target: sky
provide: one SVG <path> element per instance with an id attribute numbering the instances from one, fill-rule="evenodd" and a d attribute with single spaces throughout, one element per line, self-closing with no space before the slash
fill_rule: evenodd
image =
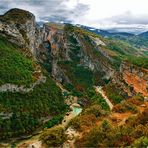
<path id="1" fill-rule="evenodd" d="M 88 26 L 95 27 L 101 29 L 114 29 L 114 28 L 125 31 L 127 30 L 131 32 L 135 30 L 142 31 L 140 32 L 148 30 L 148 0 L 0 0 L 0 14 L 2 14 L 8 10 L 12 8 L 19 8 L 27 10 L 33 13 L 36 17 L 37 21 L 50 21 L 65 22 L 69 22 L 75 24 L 82 24 Z"/>

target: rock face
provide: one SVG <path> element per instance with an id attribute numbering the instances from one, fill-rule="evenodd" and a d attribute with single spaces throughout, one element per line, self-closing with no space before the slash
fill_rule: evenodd
<path id="1" fill-rule="evenodd" d="M 123 63 L 121 66 L 121 73 L 123 74 L 123 78 L 128 85 L 133 88 L 133 90 L 137 93 L 141 93 L 143 96 L 148 97 L 148 70 L 146 69 L 137 67 L 126 62 L 127 63 Z"/>
<path id="2" fill-rule="evenodd" d="M 45 83 L 46 81 L 46 77 L 41 75 L 38 80 L 30 85 L 29 88 L 22 85 L 23 86 L 19 86 L 14 84 L 5 84 L 1 86 L 0 87 L 0 92 L 16 92 L 27 93 L 31 91 L 33 91 L 34 87 L 42 83 Z"/>
<path id="3" fill-rule="evenodd" d="M 147 91 L 148 83 L 147 85 L 148 76 L 147 78 L 148 71 L 141 68 L 137 68 L 131 67 L 133 66 L 128 63 L 122 63 L 121 68 L 120 66 L 120 71 L 118 71 L 110 64 L 113 60 L 106 50 L 104 50 L 100 47 L 105 47 L 106 45 L 104 42 L 97 38 L 90 36 L 85 36 L 84 34 L 80 34 L 79 32 L 70 31 L 67 33 L 63 25 L 59 27 L 59 25 L 57 28 L 56 24 L 45 24 L 43 30 L 43 37 L 45 42 L 49 44 L 50 44 L 50 53 L 49 53 L 51 57 L 50 61 L 52 66 L 51 67 L 51 73 L 54 78 L 55 79 L 60 82 L 64 82 L 71 83 L 71 79 L 66 73 L 65 69 L 62 68 L 64 67 L 60 67 L 58 63 L 67 61 L 74 62 L 74 57 L 76 58 L 77 62 L 75 62 L 77 66 L 82 66 L 82 67 L 90 69 L 93 73 L 96 73 L 99 78 L 104 80 L 105 79 L 111 79 L 113 84 L 115 84 L 123 90 L 130 96 L 132 96 L 137 93 L 141 93 L 143 96 L 147 96 L 148 92 Z M 75 51 L 79 48 L 79 51 L 75 52 L 73 52 L 73 47 Z M 99 54 L 96 53 L 97 50 Z M 72 42 L 73 40 L 74 44 Z"/>
<path id="4" fill-rule="evenodd" d="M 43 31 L 43 37 L 45 42 L 49 44 L 50 44 L 50 53 L 49 53 L 51 57 L 51 62 L 50 60 L 52 67 L 51 74 L 56 80 L 60 82 L 65 81 L 67 81 L 68 83 L 69 80 L 66 76 L 62 70 L 58 65 L 58 61 L 61 59 L 65 60 L 69 60 L 70 59 L 68 53 L 66 42 L 66 40 L 64 38 L 64 33 L 63 29 L 57 29 L 56 27 L 52 26 L 49 27 L 47 24 L 44 24 Z"/>
<path id="5" fill-rule="evenodd" d="M 16 44 L 21 47 L 20 49 L 26 54 L 24 55 L 30 56 L 36 59 L 46 66 L 49 71 L 54 79 L 61 83 L 71 83 L 71 77 L 67 75 L 66 69 L 69 72 L 69 68 L 65 69 L 61 63 L 71 62 L 75 67 L 82 67 L 90 70 L 97 77 L 102 81 L 111 79 L 113 83 L 114 83 L 123 88 L 131 97 L 133 93 L 140 93 L 147 97 L 147 79 L 147 70 L 141 68 L 137 68 L 132 66 L 127 63 L 122 64 L 121 67 L 120 72 L 116 70 L 114 66 L 111 64 L 114 59 L 106 49 L 107 44 L 100 39 L 96 37 L 90 36 L 83 33 L 78 29 L 75 31 L 71 28 L 66 30 L 65 27 L 66 25 L 53 24 L 45 23 L 42 30 L 35 22 L 35 16 L 30 12 L 18 9 L 12 9 L 6 13 L 2 16 L 0 16 L 0 35 L 6 36 L 8 40 Z M 18 90 L 23 89 L 16 86 L 9 87 L 11 86 L 6 85 L 1 89 L 8 90 L 14 90 Z M 129 91 L 129 87 L 134 89 Z"/>
<path id="6" fill-rule="evenodd" d="M 82 66 L 89 69 L 94 72 L 97 71 L 101 72 L 103 76 L 102 78 L 104 78 L 108 79 L 114 74 L 114 70 L 111 65 L 107 62 L 107 57 L 103 56 L 105 55 L 100 55 L 99 59 L 93 52 L 91 48 L 97 48 L 94 50 L 98 50 L 98 43 L 96 43 L 90 38 L 91 41 L 94 46 L 90 47 L 90 49 L 89 50 L 85 42 L 85 37 L 84 39 L 83 35 L 80 35 L 74 32 L 70 32 L 66 33 L 66 32 L 63 25 L 59 27 L 54 26 L 56 25 L 45 24 L 43 30 L 44 36 L 43 34 L 44 41 L 49 43 L 51 48 L 50 49 L 50 54 L 52 58 L 51 60 L 52 66 L 52 72 L 51 72 L 53 77 L 60 82 L 61 82 L 65 81 L 69 83 L 70 82 L 70 78 L 68 78 L 64 71 L 58 64 L 59 62 L 66 61 L 74 61 L 73 57 L 75 56 L 79 59 L 80 57 L 80 62 L 76 64 L 78 65 L 76 66 Z M 80 50 L 76 53 L 73 52 L 72 48 L 79 48 Z M 102 41 L 99 41 L 99 44 L 106 46 L 105 45 Z M 70 41 L 73 40 L 74 40 L 75 43 L 74 44 Z M 102 57 L 105 59 L 104 61 L 101 59 Z M 74 56 L 73 56 L 70 55 L 75 54 Z"/>
<path id="7" fill-rule="evenodd" d="M 42 34 L 41 30 L 37 25 L 35 21 L 35 16 L 31 13 L 30 12 L 18 9 L 11 9 L 11 10 L 7 12 L 2 16 L 0 18 L 0 35 L 6 36 L 8 39 L 10 41 L 16 44 L 22 48 L 27 50 L 25 50 L 26 53 L 28 48 L 30 52 L 35 56 L 36 56 L 36 53 L 39 46 L 42 42 Z M 29 53 L 28 54 L 29 56 Z"/>

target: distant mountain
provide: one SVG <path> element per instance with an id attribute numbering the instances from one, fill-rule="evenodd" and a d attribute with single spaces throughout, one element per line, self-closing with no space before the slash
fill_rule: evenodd
<path id="1" fill-rule="evenodd" d="M 100 35 L 106 38 L 111 38 L 120 40 L 128 43 L 138 48 L 148 48 L 148 31 L 140 34 L 139 35 L 131 34 L 133 33 L 124 32 L 120 32 L 113 30 L 101 30 L 96 28 L 85 26 L 81 25 L 83 26 L 78 26 L 86 30 L 97 34 L 98 35 Z M 147 51 L 146 52 L 147 54 Z"/>
<path id="2" fill-rule="evenodd" d="M 85 26 L 79 26 L 82 28 L 88 30 L 86 31 L 90 31 L 102 36 L 107 37 L 121 37 L 119 36 L 126 37 L 130 37 L 134 36 L 134 34 L 125 32 L 120 32 L 114 31 L 116 32 L 112 32 L 109 30 L 104 30 L 91 27 Z"/>
<path id="3" fill-rule="evenodd" d="M 80 25 L 82 26 L 78 26 L 88 31 L 90 31 L 95 33 L 99 35 L 100 35 L 109 37 L 113 34 L 105 30 L 97 29 L 92 27 L 86 26 Z"/>
<path id="4" fill-rule="evenodd" d="M 144 32 L 138 35 L 140 37 L 147 37 L 148 39 L 148 31 L 146 32 Z"/>

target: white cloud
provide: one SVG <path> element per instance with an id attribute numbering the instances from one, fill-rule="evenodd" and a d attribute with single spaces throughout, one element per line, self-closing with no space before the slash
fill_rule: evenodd
<path id="1" fill-rule="evenodd" d="M 8 9 L 16 7 L 28 10 L 35 14 L 37 18 L 37 20 L 53 20 L 53 21 L 57 20 L 61 22 L 62 21 L 70 21 L 73 23 L 82 24 L 99 28 L 112 28 L 116 27 L 120 28 L 137 27 L 141 28 L 142 27 L 147 29 L 148 27 L 148 7 L 147 9 L 148 4 L 148 0 L 0 0 L 0 12 L 1 14 Z"/>

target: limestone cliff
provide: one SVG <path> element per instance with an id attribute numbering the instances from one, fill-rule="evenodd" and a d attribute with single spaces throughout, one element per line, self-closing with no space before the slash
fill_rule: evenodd
<path id="1" fill-rule="evenodd" d="M 44 35 L 44 41 L 49 44 L 50 44 L 50 54 L 52 58 L 51 60 L 52 66 L 52 76 L 57 80 L 61 82 L 70 82 L 70 78 L 65 74 L 65 70 L 60 67 L 58 63 L 67 61 L 72 62 L 76 62 L 77 67 L 78 66 L 82 66 L 89 69 L 94 72 L 98 72 L 101 73 L 100 79 L 108 79 L 113 75 L 114 71 L 114 70 L 108 61 L 108 58 L 103 55 L 102 53 L 97 57 L 96 53 L 99 49 L 95 43 L 92 39 L 88 37 L 88 40 L 91 40 L 87 42 L 83 34 L 79 34 L 78 32 L 66 30 L 64 25 L 58 26 L 57 28 L 56 24 L 45 24 L 43 29 Z"/>
<path id="2" fill-rule="evenodd" d="M 50 54 L 51 58 L 47 61 L 51 63 L 51 73 L 54 78 L 58 81 L 62 83 L 66 82 L 67 83 L 72 83 L 72 76 L 66 71 L 71 71 L 70 67 L 66 67 L 65 62 L 73 63 L 77 67 L 81 66 L 84 68 L 88 69 L 93 73 L 95 78 L 100 79 L 95 85 L 104 85 L 104 81 L 109 80 L 113 83 L 119 88 L 123 91 L 125 91 L 130 97 L 137 93 L 141 93 L 143 96 L 147 96 L 147 70 L 139 67 L 135 68 L 137 69 L 133 68 L 131 73 L 131 65 L 127 62 L 123 62 L 120 67 L 120 71 L 115 68 L 113 62 L 115 59 L 110 55 L 116 54 L 112 51 L 107 49 L 107 44 L 97 37 L 83 33 L 81 29 L 77 29 L 73 30 L 73 28 L 69 28 L 65 25 L 46 23 L 43 29 L 44 42 L 44 47 L 40 52 L 44 50 L 44 55 L 47 60 L 47 43 L 48 45 L 48 57 Z M 46 48 L 45 46 L 46 42 Z"/>
<path id="3" fill-rule="evenodd" d="M 62 24 L 48 23 L 44 24 L 43 29 L 38 26 L 35 21 L 35 16 L 30 12 L 18 9 L 12 9 L 0 17 L 0 35 L 7 37 L 8 40 L 18 45 L 25 55 L 32 57 L 40 62 L 50 72 L 54 79 L 62 83 L 74 83 L 78 83 L 82 80 L 77 80 L 76 75 L 81 72 L 76 71 L 81 67 L 85 73 L 90 72 L 92 81 L 96 81 L 91 85 L 104 85 L 106 80 L 111 80 L 111 82 L 117 84 L 117 86 L 122 87 L 130 96 L 137 92 L 142 93 L 145 97 L 147 94 L 147 69 L 143 70 L 142 68 L 131 69 L 128 62 L 121 65 L 120 71 L 115 68 L 114 64 L 115 56 L 118 56 L 117 53 L 109 49 L 106 40 L 102 40 L 94 35 L 86 33 L 85 31 L 76 27 L 69 25 Z M 133 90 L 131 89 L 133 86 Z"/>
<path id="4" fill-rule="evenodd" d="M 41 30 L 37 25 L 35 21 L 35 16 L 31 13 L 27 11 L 14 8 L 16 9 L 12 9 L 7 12 L 2 16 L 0 18 L 0 35 L 5 36 L 6 36 L 8 40 L 16 44 L 21 47 L 22 47 L 23 50 L 25 50 L 25 54 L 32 56 L 31 55 L 30 53 L 29 55 L 29 50 L 33 55 L 36 56 L 37 49 L 42 42 L 42 34 Z"/>

